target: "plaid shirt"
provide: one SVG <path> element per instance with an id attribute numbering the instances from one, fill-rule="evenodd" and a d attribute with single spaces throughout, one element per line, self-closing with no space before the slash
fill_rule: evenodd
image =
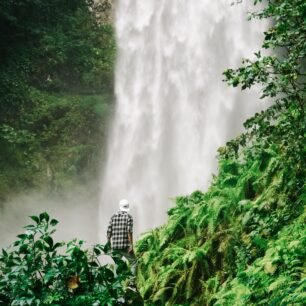
<path id="1" fill-rule="evenodd" d="M 110 221 L 107 232 L 107 237 L 112 239 L 111 245 L 113 249 L 125 249 L 129 247 L 130 245 L 128 238 L 128 233 L 132 234 L 133 228 L 133 219 L 131 215 L 130 215 L 126 212 L 119 211 L 119 212 L 113 215 Z"/>

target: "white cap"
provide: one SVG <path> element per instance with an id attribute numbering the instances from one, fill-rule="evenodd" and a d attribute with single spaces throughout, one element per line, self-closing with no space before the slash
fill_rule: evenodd
<path id="1" fill-rule="evenodd" d="M 124 199 L 122 199 L 119 203 L 119 207 L 120 211 L 127 212 L 130 210 L 129 205 L 129 204 L 128 200 Z"/>

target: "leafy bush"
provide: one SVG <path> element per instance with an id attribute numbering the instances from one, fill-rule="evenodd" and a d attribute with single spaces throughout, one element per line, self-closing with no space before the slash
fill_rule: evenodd
<path id="1" fill-rule="evenodd" d="M 175 207 L 170 210 L 167 224 L 143 236 L 137 243 L 137 254 L 139 258 L 138 285 L 141 294 L 147 302 L 156 305 L 238 305 L 244 304 L 251 305 L 285 305 L 291 298 L 297 302 L 303 299 L 306 287 L 305 274 L 306 240 L 305 190 L 303 186 L 305 174 L 301 169 L 301 163 L 293 164 L 290 158 L 282 153 L 278 147 L 273 144 L 265 148 L 253 146 L 246 149 L 236 158 L 220 157 L 219 172 L 212 185 L 206 193 L 198 191 L 189 196 L 177 198 Z"/>
<path id="2" fill-rule="evenodd" d="M 22 122 L 17 121 L 13 124 L 0 124 L 0 144 L 1 148 L 0 167 L 0 198 L 8 198 L 13 189 L 13 194 L 35 187 L 57 192 L 74 185 L 80 181 L 84 183 L 89 178 L 99 174 L 97 165 L 100 158 L 103 145 L 103 140 L 106 135 L 106 120 L 112 109 L 110 94 L 87 96 L 45 93 L 31 88 L 29 95 L 29 99 L 35 112 L 27 110 L 23 115 Z"/>
<path id="3" fill-rule="evenodd" d="M 109 9 L 99 1 L 85 0 L 55 0 L 51 2 L 40 0 L 33 1 L 23 0 L 0 1 L 0 23 L 2 30 L 0 34 L 0 72 L 0 202 L 9 199 L 10 195 L 36 188 L 41 188 L 57 192 L 72 185 L 97 176 L 98 162 L 101 158 L 104 137 L 106 133 L 107 116 L 112 109 L 113 99 L 113 76 L 115 56 L 115 38 L 112 25 L 102 23 L 99 17 L 101 13 L 110 14 Z"/>
<path id="4" fill-rule="evenodd" d="M 55 227 L 58 221 L 50 218 L 47 213 L 43 213 L 38 216 L 31 217 L 35 224 L 27 225 L 25 233 L 18 235 L 18 240 L 14 242 L 11 248 L 7 250 L 3 250 L 0 259 L 0 305 L 14 305 L 18 306 L 31 305 L 106 305 L 141 305 L 141 301 L 135 289 L 128 287 L 133 277 L 128 265 L 119 255 L 110 251 L 108 245 L 96 245 L 91 249 L 82 248 L 83 241 L 74 240 L 69 242 L 53 242 L 52 235 L 55 231 Z M 101 256 L 109 255 L 115 264 L 102 265 L 100 262 Z"/>

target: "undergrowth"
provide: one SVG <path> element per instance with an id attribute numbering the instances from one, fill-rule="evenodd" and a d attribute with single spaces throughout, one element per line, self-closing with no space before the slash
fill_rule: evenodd
<path id="1" fill-rule="evenodd" d="M 294 158 L 289 147 L 275 143 L 270 143 L 269 138 L 254 142 L 236 154 L 228 155 L 224 153 L 219 158 L 219 173 L 206 193 L 196 191 L 189 196 L 177 198 L 175 207 L 168 212 L 169 219 L 167 224 L 144 235 L 137 243 L 137 253 L 139 258 L 138 285 L 141 294 L 149 305 L 301 305 L 306 296 L 306 235 L 305 186 L 303 187 L 305 175 L 301 160 Z M 228 150 L 228 147 L 220 150 Z"/>
<path id="2" fill-rule="evenodd" d="M 15 306 L 37 306 L 41 305 L 64 306 L 90 305 L 94 306 L 143 305 L 140 297 L 136 290 L 130 286 L 134 277 L 126 261 L 117 253 L 111 250 L 108 244 L 104 246 L 99 244 L 95 245 L 91 248 L 85 249 L 83 245 L 84 241 L 74 239 L 68 242 L 55 242 L 52 237 L 58 221 L 50 218 L 47 213 L 43 213 L 38 216 L 30 216 L 34 223 L 26 226 L 24 231 L 12 245 L 0 254 L 0 306 L 10 305 Z M 104 264 L 106 257 L 110 258 L 112 263 Z"/>

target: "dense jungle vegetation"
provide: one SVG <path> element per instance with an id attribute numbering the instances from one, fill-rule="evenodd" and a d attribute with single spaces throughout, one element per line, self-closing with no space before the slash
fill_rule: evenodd
<path id="1" fill-rule="evenodd" d="M 268 98 L 275 102 L 268 109 L 257 114 L 245 122 L 246 132 L 219 149 L 219 170 L 207 192 L 197 191 L 188 196 L 177 198 L 175 207 L 170 210 L 168 223 L 144 235 L 137 243 L 137 252 L 139 259 L 137 281 L 140 292 L 148 305 L 209 305 L 222 306 L 245 305 L 305 305 L 306 295 L 306 257 L 305 164 L 305 63 L 306 41 L 306 3 L 302 0 L 272 0 L 266 1 L 254 0 L 255 5 L 262 2 L 263 8 L 256 7 L 255 12 L 250 14 L 250 19 L 271 19 L 271 27 L 266 30 L 262 47 L 269 50 L 268 56 L 260 52 L 255 53 L 255 59 L 244 59 L 241 67 L 237 69 L 229 69 L 224 72 L 225 80 L 230 86 L 239 86 L 244 90 L 255 84 L 262 85 L 262 98 Z"/>
<path id="2" fill-rule="evenodd" d="M 77 0 L 32 1 L 22 0 L 8 0 L 0 2 L 0 60 L 0 201 L 7 200 L 12 194 L 36 188 L 59 192 L 63 189 L 79 182 L 84 183 L 92 176 L 96 176 L 97 163 L 102 157 L 102 146 L 108 115 L 112 111 L 113 99 L 113 78 L 115 51 L 115 42 L 112 26 L 106 22 L 105 15 L 109 15 L 111 7 L 109 1 Z"/>
<path id="3" fill-rule="evenodd" d="M 136 246 L 138 260 L 137 285 L 146 305 L 202 306 L 263 305 L 304 305 L 306 295 L 305 126 L 305 64 L 306 42 L 306 3 L 302 0 L 253 0 L 254 4 L 263 4 L 250 13 L 250 19 L 271 19 L 271 27 L 266 30 L 262 48 L 268 53 L 257 52 L 253 59 L 244 59 L 241 67 L 224 71 L 225 81 L 230 85 L 245 90 L 256 84 L 262 85 L 262 98 L 267 98 L 273 102 L 270 107 L 245 122 L 245 132 L 219 149 L 219 170 L 207 192 L 196 191 L 190 195 L 176 198 L 176 206 L 169 210 L 169 219 L 166 224 L 143 235 Z M 94 176 L 108 114 L 112 110 L 115 45 L 112 27 L 103 20 L 102 15 L 108 7 L 91 0 L 8 0 L 0 2 L 0 56 L 0 201 L 5 200 L 13 193 L 34 188 L 46 188 L 56 192 L 77 182 L 86 182 L 91 172 Z M 8 250 L 2 250 L 0 257 L 0 305 L 141 305 L 142 301 L 136 291 L 130 287 L 133 277 L 127 264 L 106 246 L 97 245 L 85 250 L 82 241 L 55 242 L 52 237 L 58 221 L 43 213 L 32 217 L 32 222 Z M 113 257 L 114 265 L 101 265 L 103 254 Z"/>

